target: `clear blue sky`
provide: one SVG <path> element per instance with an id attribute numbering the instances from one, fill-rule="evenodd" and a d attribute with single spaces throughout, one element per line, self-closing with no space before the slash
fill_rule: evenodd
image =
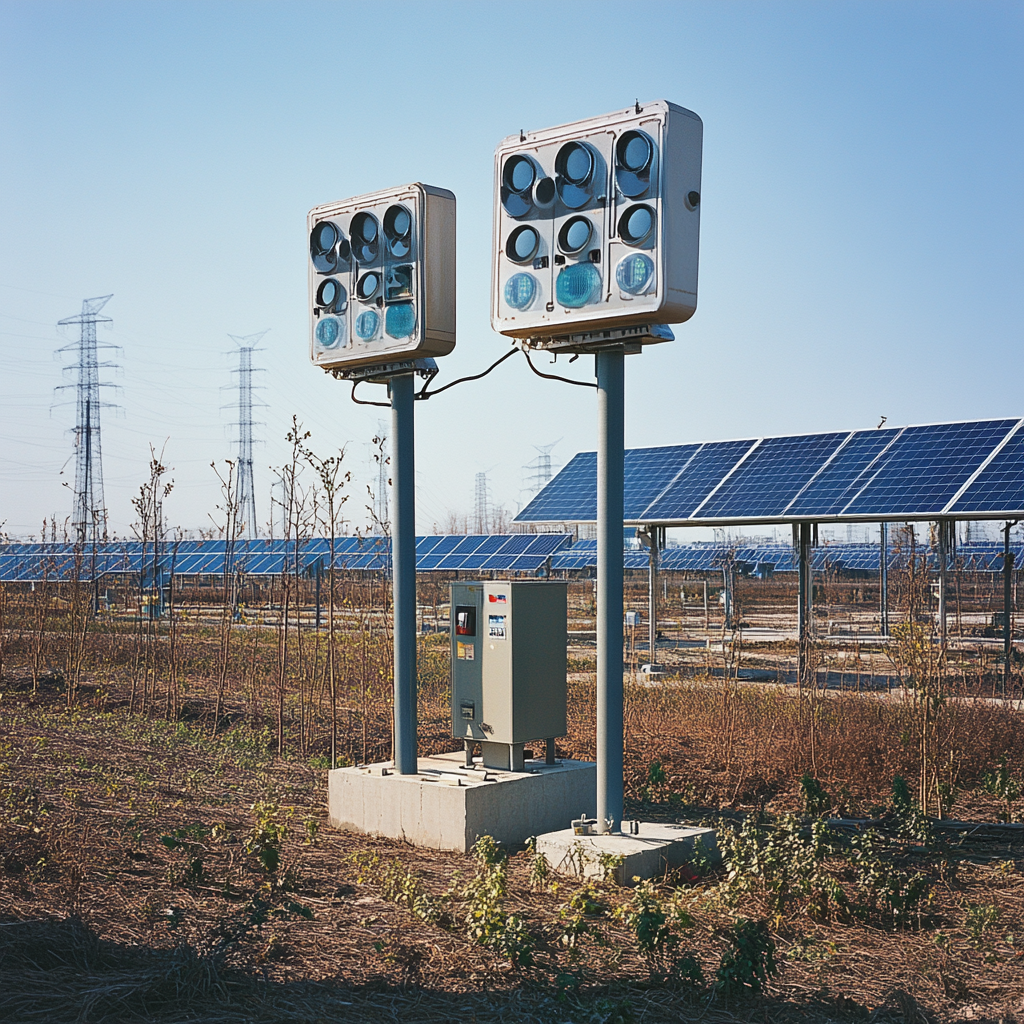
<path id="1" fill-rule="evenodd" d="M 506 349 L 488 320 L 493 149 L 504 135 L 601 113 L 645 99 L 666 98 L 695 110 L 705 123 L 699 307 L 676 341 L 627 360 L 627 445 L 642 445 L 817 430 L 1003 415 L 1022 415 L 1024 236 L 1024 5 L 1017 3 L 473 3 L 32 3 L 0 1 L 0 523 L 16 536 L 37 532 L 43 515 L 70 513 L 72 407 L 53 407 L 61 377 L 56 320 L 79 312 L 82 297 L 111 293 L 113 329 L 100 337 L 120 346 L 122 414 L 107 413 L 103 426 L 107 502 L 115 529 L 127 531 L 151 444 L 165 449 L 177 486 L 166 507 L 171 524 L 206 526 L 218 494 L 209 462 L 230 456 L 230 335 L 264 331 L 261 447 L 256 450 L 258 517 L 269 517 L 270 466 L 282 464 L 290 415 L 297 413 L 320 451 L 347 444 L 355 479 L 348 510 L 362 520 L 370 439 L 385 411 L 353 406 L 347 389 L 307 364 L 305 212 L 316 204 L 415 179 L 450 188 L 458 195 L 459 347 L 441 363 L 445 379 L 477 371 Z M 534 446 L 556 441 L 556 463 L 595 445 L 594 393 L 541 381 L 515 360 L 486 379 L 417 406 L 419 529 L 472 509 L 474 473 L 489 471 L 494 499 L 514 511 Z M 571 370 L 586 377 L 593 369 L 581 358 Z"/>

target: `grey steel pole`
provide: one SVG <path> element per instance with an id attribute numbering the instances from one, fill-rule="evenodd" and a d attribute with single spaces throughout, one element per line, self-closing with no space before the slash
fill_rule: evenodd
<path id="1" fill-rule="evenodd" d="M 656 655 L 658 606 L 657 599 L 657 579 L 659 552 L 658 541 L 659 527 L 648 525 L 648 531 L 650 540 L 649 559 L 649 606 L 648 610 L 649 618 L 649 658 L 652 670 L 657 661 Z"/>
<path id="2" fill-rule="evenodd" d="M 410 373 L 393 377 L 388 381 L 392 408 L 392 494 L 393 516 L 391 533 L 394 625 L 394 764 L 399 775 L 417 774 L 416 605 L 416 589 L 414 431 L 414 375 Z"/>
<path id="3" fill-rule="evenodd" d="M 798 662 L 797 673 L 798 691 L 802 689 L 806 681 L 807 665 L 807 650 L 811 601 L 811 574 L 810 567 L 811 523 L 800 523 L 798 527 Z"/>
<path id="4" fill-rule="evenodd" d="M 1014 565 L 1014 553 L 1010 548 L 1010 531 L 1013 523 L 1005 522 L 1004 531 L 1003 580 L 1004 586 L 1003 640 L 1004 654 L 1003 677 L 1003 697 L 1007 691 L 1007 684 L 1010 678 L 1010 668 L 1012 645 L 1012 577 Z"/>
<path id="5" fill-rule="evenodd" d="M 888 579 L 888 559 L 887 524 L 883 522 L 880 526 L 880 631 L 883 637 L 889 635 L 888 599 L 887 585 Z"/>
<path id="6" fill-rule="evenodd" d="M 597 352 L 596 359 L 598 390 L 597 538 L 597 826 L 600 832 L 620 830 L 623 807 L 623 576 L 624 458 L 624 349 L 619 347 Z"/>
<path id="7" fill-rule="evenodd" d="M 947 540 L 948 530 L 948 520 L 939 520 L 937 524 L 938 530 L 938 554 L 939 564 L 938 581 L 939 585 L 938 604 L 938 612 L 940 632 L 940 641 L 943 647 L 947 644 L 947 604 L 946 597 L 948 546 Z"/>

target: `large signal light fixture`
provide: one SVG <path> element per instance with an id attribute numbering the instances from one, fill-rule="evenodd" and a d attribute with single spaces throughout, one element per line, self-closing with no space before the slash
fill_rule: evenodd
<path id="1" fill-rule="evenodd" d="M 448 354 L 455 346 L 455 196 L 451 191 L 416 183 L 316 207 L 308 213 L 309 262 L 310 356 L 313 363 L 327 370 L 353 369 Z"/>
<path id="2" fill-rule="evenodd" d="M 696 310 L 702 141 L 702 123 L 697 114 L 664 100 L 567 125 L 510 136 L 498 145 L 495 156 L 494 236 L 491 309 L 492 327 L 501 334 L 526 339 L 543 339 L 614 327 L 682 323 Z"/>

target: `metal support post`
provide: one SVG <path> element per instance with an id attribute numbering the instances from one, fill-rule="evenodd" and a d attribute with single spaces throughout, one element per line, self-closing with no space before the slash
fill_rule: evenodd
<path id="1" fill-rule="evenodd" d="M 1010 676 L 1010 666 L 1012 647 L 1012 580 L 1015 556 L 1010 547 L 1010 530 L 1015 523 L 1005 522 L 1004 531 L 1003 577 L 1004 590 L 1003 631 L 1004 648 L 1003 671 L 1003 695 L 1005 696 Z"/>
<path id="2" fill-rule="evenodd" d="M 812 583 L 810 554 L 812 523 L 800 523 L 797 528 L 798 534 L 797 552 L 798 560 L 798 687 L 802 689 L 806 682 L 809 621 L 811 606 L 811 587 Z"/>
<path id="3" fill-rule="evenodd" d="M 949 521 L 940 519 L 937 524 L 938 558 L 939 563 L 938 570 L 938 610 L 940 642 L 944 649 L 947 639 L 947 611 L 946 590 L 949 547 L 948 541 Z"/>
<path id="4" fill-rule="evenodd" d="M 388 383 L 392 407 L 392 478 L 393 482 L 392 561 L 394 625 L 394 764 L 399 775 L 417 774 L 416 567 L 415 534 L 414 405 L 414 375 L 410 372 L 391 377 Z"/>
<path id="5" fill-rule="evenodd" d="M 661 528 L 650 524 L 648 531 L 650 540 L 649 559 L 649 593 L 648 597 L 649 633 L 649 658 L 652 668 L 656 663 L 658 601 L 657 596 L 657 578 L 659 558 L 659 537 Z"/>
<path id="6" fill-rule="evenodd" d="M 889 632 L 888 599 L 888 557 L 887 524 L 883 522 L 880 527 L 880 631 L 882 636 L 888 636 Z"/>
<path id="7" fill-rule="evenodd" d="M 598 386 L 597 561 L 597 825 L 599 832 L 619 832 L 623 809 L 623 528 L 624 502 L 624 349 L 614 348 L 598 352 L 595 356 Z"/>

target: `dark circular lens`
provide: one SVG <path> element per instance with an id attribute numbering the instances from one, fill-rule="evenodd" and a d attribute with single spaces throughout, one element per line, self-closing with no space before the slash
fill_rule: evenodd
<path id="1" fill-rule="evenodd" d="M 639 197 L 649 190 L 655 150 L 654 142 L 648 135 L 640 131 L 634 130 L 625 132 L 616 142 L 616 181 L 622 194 L 631 198 Z"/>
<path id="2" fill-rule="evenodd" d="M 383 223 L 384 231 L 388 243 L 388 247 L 392 254 L 400 258 L 405 258 L 411 250 L 411 236 L 412 218 L 408 211 L 403 207 L 395 205 L 389 208 L 385 215 Z"/>
<path id="3" fill-rule="evenodd" d="M 560 249 L 567 254 L 574 255 L 585 249 L 592 235 L 592 223 L 585 217 L 573 217 L 562 226 L 558 236 L 558 244 Z"/>
<path id="4" fill-rule="evenodd" d="M 338 232 L 336 226 L 329 222 L 321 222 L 314 227 L 311 238 L 311 248 L 316 251 L 323 253 L 328 252 L 336 243 L 338 239 Z"/>
<path id="5" fill-rule="evenodd" d="M 340 237 L 340 232 L 334 224 L 325 221 L 314 226 L 310 238 L 310 255 L 315 268 L 319 273 L 329 273 L 334 271 L 337 267 L 338 254 L 335 247 Z"/>
<path id="6" fill-rule="evenodd" d="M 320 284 L 317 293 L 317 304 L 329 312 L 343 312 L 347 299 L 344 287 L 335 279 L 329 278 Z"/>
<path id="7" fill-rule="evenodd" d="M 579 209 L 586 205 L 592 197 L 595 160 L 593 152 L 588 146 L 579 142 L 570 142 L 560 148 L 555 161 L 557 191 L 564 204 L 571 209 Z"/>
<path id="8" fill-rule="evenodd" d="M 594 163 L 593 156 L 589 148 L 579 142 L 572 142 L 563 147 L 559 152 L 556 163 L 561 174 L 571 183 L 577 185 L 583 185 L 587 183 L 592 173 Z"/>
<path id="9" fill-rule="evenodd" d="M 548 207 L 554 202 L 555 196 L 555 182 L 549 177 L 542 177 L 537 182 L 534 191 L 534 198 L 537 205 L 541 207 Z"/>
<path id="10" fill-rule="evenodd" d="M 504 168 L 504 182 L 511 191 L 518 193 L 526 192 L 532 186 L 535 175 L 535 169 L 531 160 L 518 154 L 507 161 Z"/>
<path id="11" fill-rule="evenodd" d="M 357 295 L 361 301 L 369 301 L 377 294 L 380 284 L 380 276 L 375 272 L 370 272 L 363 275 L 357 283 L 356 288 Z"/>
<path id="12" fill-rule="evenodd" d="M 619 219 L 618 232 L 621 239 L 628 244 L 636 246 L 641 245 L 650 235 L 654 227 L 655 217 L 654 211 L 649 205 L 635 205 L 627 209 Z"/>
<path id="13" fill-rule="evenodd" d="M 356 214 L 351 223 L 351 231 L 352 251 L 357 261 L 361 263 L 370 262 L 377 258 L 379 248 L 378 243 L 379 229 L 377 219 L 371 214 L 362 212 Z"/>
<path id="14" fill-rule="evenodd" d="M 649 164 L 653 155 L 653 143 L 646 134 L 636 131 L 630 131 L 623 134 L 618 141 L 616 149 L 619 165 L 631 171 L 637 172 L 646 168 Z"/>
<path id="15" fill-rule="evenodd" d="M 509 259 L 517 263 L 526 263 L 533 259 L 539 246 L 539 236 L 536 230 L 528 226 L 522 226 L 513 231 L 506 244 L 506 253 Z"/>

